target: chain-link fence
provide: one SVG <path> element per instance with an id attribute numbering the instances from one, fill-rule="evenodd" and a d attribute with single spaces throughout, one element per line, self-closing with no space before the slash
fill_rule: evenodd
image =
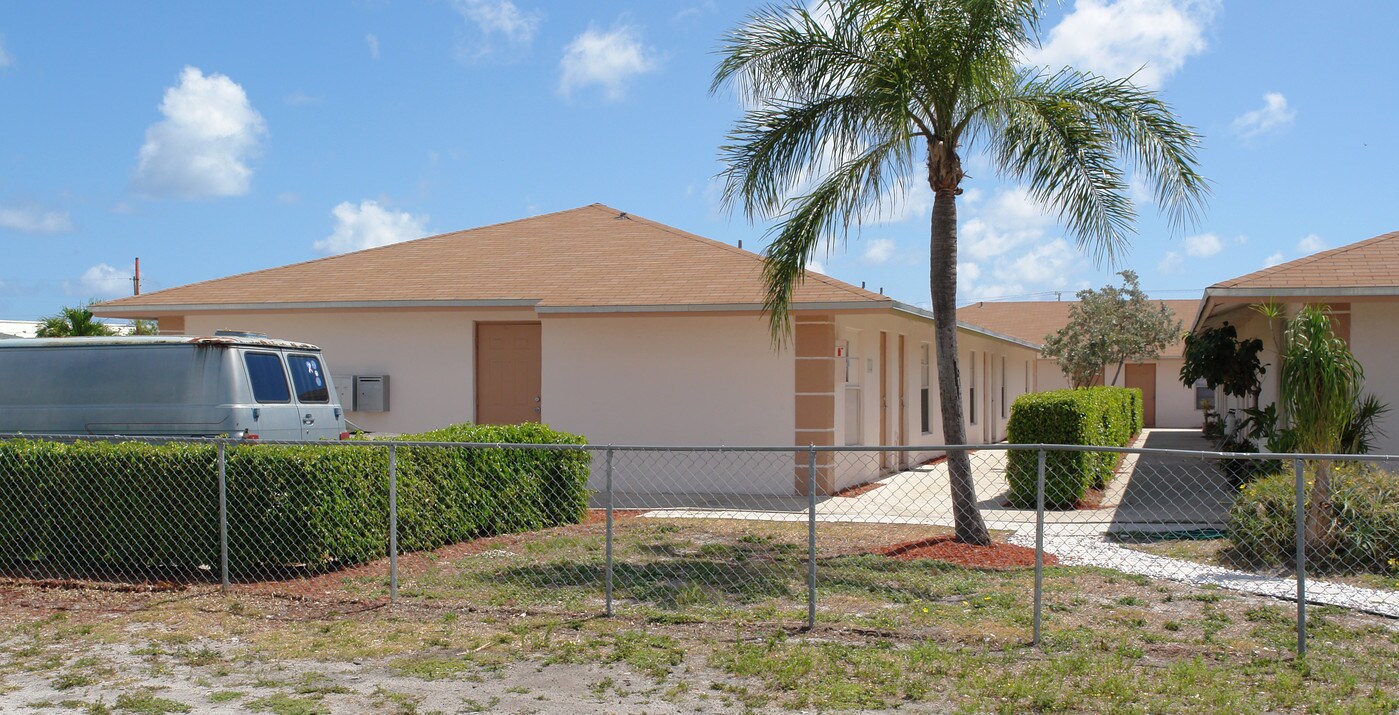
<path id="1" fill-rule="evenodd" d="M 253 444 L 228 440 L 149 440 L 125 442 L 12 439 L 0 441 L 0 579 L 13 586 L 160 591 L 198 589 L 292 597 L 313 602 L 381 604 L 402 600 L 448 608 L 489 607 L 573 614 L 625 612 L 646 618 L 878 626 L 904 607 L 993 609 L 1011 631 L 1039 643 L 1043 624 L 1065 607 L 1045 585 L 1045 573 L 1074 576 L 1053 588 L 1112 589 L 1118 575 L 1186 589 L 1220 589 L 1295 602 L 1299 650 L 1305 650 L 1306 604 L 1325 604 L 1399 619 L 1399 479 L 1381 457 L 1225 454 L 1178 448 L 1202 442 L 1192 433 L 1158 431 L 1139 449 L 1006 444 L 962 447 L 654 447 L 456 444 L 362 441 L 333 444 Z"/>

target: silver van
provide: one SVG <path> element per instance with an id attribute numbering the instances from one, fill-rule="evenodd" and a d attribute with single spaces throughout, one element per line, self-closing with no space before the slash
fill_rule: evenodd
<path id="1" fill-rule="evenodd" d="M 226 436 L 250 439 L 311 441 L 347 439 L 343 411 L 318 347 L 244 333 L 220 334 L 210 337 L 116 337 L 0 340 L 0 433 L 70 435 L 183 436 Z"/>

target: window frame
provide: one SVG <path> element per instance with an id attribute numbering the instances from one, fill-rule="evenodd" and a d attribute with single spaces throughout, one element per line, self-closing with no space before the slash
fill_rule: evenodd
<path id="1" fill-rule="evenodd" d="M 977 398 L 977 392 L 976 388 L 977 382 L 977 354 L 975 350 L 971 350 L 969 360 L 970 370 L 968 386 L 969 390 L 968 402 L 969 422 L 972 425 L 978 425 Z"/>
<path id="2" fill-rule="evenodd" d="M 243 360 L 252 399 L 258 404 L 292 404 L 294 395 L 287 370 L 287 366 L 280 353 L 275 352 L 249 350 L 243 352 Z M 269 357 L 273 358 L 278 366 L 282 380 L 282 385 L 286 395 L 286 399 L 280 400 L 263 400 L 258 395 L 258 383 L 254 376 L 254 371 L 249 361 L 254 356 L 260 358 Z"/>
<path id="3" fill-rule="evenodd" d="M 307 353 L 287 353 L 285 357 L 293 395 L 298 403 L 313 405 L 329 405 L 331 401 L 330 396 L 330 384 L 326 374 L 324 362 L 318 355 Z M 297 383 L 297 371 L 292 365 L 293 359 L 308 360 L 313 361 L 316 366 L 322 384 L 320 388 L 325 394 L 323 399 L 304 399 Z"/>

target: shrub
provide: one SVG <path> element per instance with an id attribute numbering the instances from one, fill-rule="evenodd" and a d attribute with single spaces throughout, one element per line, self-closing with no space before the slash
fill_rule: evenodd
<path id="1" fill-rule="evenodd" d="M 1125 446 L 1140 429 L 1142 414 L 1140 390 L 1114 387 L 1095 388 L 1023 394 L 1013 402 L 1008 428 L 1009 441 L 1019 444 L 1065 444 L 1099 446 Z M 1116 453 L 1051 451 L 1046 454 L 1046 507 L 1069 508 L 1082 499 L 1088 489 L 1105 486 L 1111 478 L 1118 457 Z M 1036 503 L 1037 451 L 1011 450 L 1008 459 L 1009 500 L 1016 508 L 1034 508 Z"/>
<path id="2" fill-rule="evenodd" d="M 187 575 L 200 569 L 217 574 L 219 559 L 217 448 L 210 444 L 166 444 L 0 440 L 0 560 L 30 564 L 36 571 L 84 576 L 129 570 Z M 292 567 L 317 572 L 375 559 L 387 554 L 388 448 L 309 444 L 305 445 L 240 445 L 227 447 L 226 477 L 230 573 L 236 577 L 264 574 Z M 586 514 L 589 455 L 577 449 L 532 450 L 519 448 L 406 447 L 397 449 L 399 540 L 401 551 L 430 549 L 476 537 L 579 522 Z M 583 438 L 534 424 L 513 426 L 458 426 L 403 438 L 414 441 L 583 444 Z"/>
<path id="3" fill-rule="evenodd" d="M 1333 548 L 1324 562 L 1315 566 L 1331 573 L 1364 572 L 1385 574 L 1399 572 L 1399 567 L 1393 561 L 1399 552 L 1399 476 L 1370 465 L 1355 463 L 1337 463 L 1332 466 Z M 1234 545 L 1230 560 L 1253 567 L 1292 567 L 1296 557 L 1295 506 L 1295 473 L 1287 470 L 1255 480 L 1241 490 L 1229 512 L 1228 535 Z M 1306 495 L 1313 485 L 1313 468 L 1309 465 L 1304 474 Z"/>

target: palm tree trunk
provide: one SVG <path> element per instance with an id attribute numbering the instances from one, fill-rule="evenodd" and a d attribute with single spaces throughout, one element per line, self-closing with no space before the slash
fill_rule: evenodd
<path id="1" fill-rule="evenodd" d="M 939 393 L 944 439 L 947 445 L 959 445 L 967 443 L 961 396 L 956 319 L 956 245 L 957 219 L 954 190 L 936 190 L 931 222 L 931 264 L 930 285 L 932 308 L 935 321 L 935 338 Z M 992 542 L 979 510 L 969 457 L 965 451 L 953 451 L 948 456 L 950 487 L 954 510 L 956 541 L 987 546 Z"/>

